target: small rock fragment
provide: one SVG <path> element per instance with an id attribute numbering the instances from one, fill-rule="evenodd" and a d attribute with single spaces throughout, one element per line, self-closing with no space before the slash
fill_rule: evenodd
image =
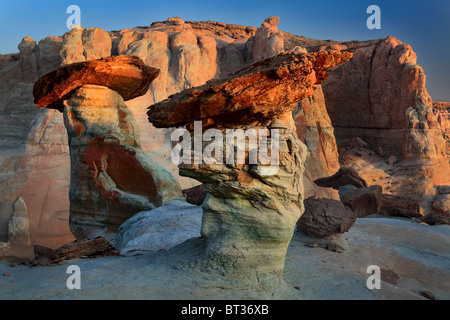
<path id="1" fill-rule="evenodd" d="M 365 148 L 369 147 L 368 146 L 368 144 L 364 141 L 358 137 L 356 137 L 355 140 L 357 144 Z"/>
<path id="2" fill-rule="evenodd" d="M 420 294 L 424 297 L 430 300 L 436 300 L 436 298 L 430 291 L 424 290 L 426 291 L 420 291 L 419 294 Z"/>
<path id="3" fill-rule="evenodd" d="M 382 147 L 378 147 L 376 151 L 379 156 L 382 157 L 384 156 L 384 153 Z"/>
<path id="4" fill-rule="evenodd" d="M 388 164 L 391 165 L 397 163 L 398 161 L 396 156 L 390 156 L 387 161 Z"/>
<path id="5" fill-rule="evenodd" d="M 388 283 L 395 285 L 397 285 L 399 277 L 394 271 L 387 269 L 381 269 L 381 280 Z"/>

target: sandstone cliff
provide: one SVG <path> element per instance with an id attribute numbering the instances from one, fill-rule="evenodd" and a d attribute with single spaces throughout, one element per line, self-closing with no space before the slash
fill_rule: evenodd
<path id="1" fill-rule="evenodd" d="M 386 180 L 393 183 L 387 191 L 392 194 L 411 196 L 421 202 L 426 214 L 431 212 L 431 203 L 434 197 L 436 185 L 445 185 L 450 183 L 450 171 L 449 160 L 446 154 L 443 132 L 436 116 L 433 112 L 433 102 L 426 89 L 426 76 L 422 68 L 416 64 L 416 55 L 410 46 L 393 37 L 384 39 L 362 43 L 351 43 L 343 44 L 354 52 L 354 58 L 347 63 L 330 70 L 330 77 L 323 85 L 326 104 L 335 132 L 336 138 L 341 141 L 350 138 L 359 137 L 368 144 L 369 149 L 382 148 L 384 160 L 394 155 L 388 167 L 383 166 L 386 160 L 380 165 L 366 158 L 358 163 L 360 173 L 370 185 L 383 185 Z M 355 159 L 350 161 L 348 156 L 344 161 L 356 163 Z"/>
<path id="2" fill-rule="evenodd" d="M 446 101 L 433 101 L 433 111 L 437 118 L 437 120 L 440 126 L 443 133 L 444 138 L 446 141 L 446 151 L 447 157 L 450 157 L 450 102 Z"/>

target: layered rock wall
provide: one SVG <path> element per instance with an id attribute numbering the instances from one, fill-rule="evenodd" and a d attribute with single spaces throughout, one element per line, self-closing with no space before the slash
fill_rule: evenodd
<path id="1" fill-rule="evenodd" d="M 434 194 L 436 185 L 445 185 L 450 183 L 450 168 L 447 156 L 443 130 L 439 122 L 444 123 L 433 113 L 433 102 L 425 87 L 426 77 L 422 68 L 416 64 L 416 55 L 410 45 L 403 43 L 393 37 L 364 43 L 347 43 L 348 49 L 354 51 L 354 58 L 348 63 L 330 70 L 330 78 L 322 85 L 327 109 L 333 125 L 336 138 L 341 142 L 358 136 L 374 149 L 381 148 L 386 156 L 394 155 L 397 161 L 387 161 L 392 164 L 397 162 L 393 176 L 401 182 L 401 186 L 390 193 L 409 196 L 421 201 L 421 205 L 428 210 Z M 364 175 L 373 184 L 379 183 L 374 176 Z"/>
<path id="2" fill-rule="evenodd" d="M 450 158 L 450 102 L 444 101 L 433 101 L 433 111 L 437 118 L 437 120 L 441 128 L 444 138 L 446 141 L 446 153 L 448 158 Z"/>
<path id="3" fill-rule="evenodd" d="M 350 63 L 337 67 L 330 71 L 330 77 L 323 85 L 324 93 L 327 107 L 338 138 L 360 137 L 371 143 L 382 146 L 384 150 L 394 153 L 406 160 L 416 159 L 431 160 L 439 160 L 444 158 L 442 133 L 432 109 L 432 101 L 425 87 L 426 77 L 421 67 L 416 64 L 417 57 L 410 45 L 401 43 L 398 39 L 391 37 L 363 47 L 354 49 L 355 55 Z"/>

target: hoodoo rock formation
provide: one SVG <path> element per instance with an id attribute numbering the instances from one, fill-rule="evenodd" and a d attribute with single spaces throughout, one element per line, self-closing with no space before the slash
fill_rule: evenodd
<path id="1" fill-rule="evenodd" d="M 0 259 L 6 259 L 14 261 L 34 261 L 34 251 L 31 243 L 30 230 L 30 225 L 27 213 L 27 208 L 25 203 L 22 198 L 18 198 L 15 202 L 13 208 L 14 212 L 8 225 L 8 241 L 0 241 Z"/>
<path id="2" fill-rule="evenodd" d="M 259 60 L 284 51 L 311 52 L 323 48 L 348 49 L 354 52 L 353 60 L 330 70 L 330 78 L 316 88 L 312 97 L 302 100 L 293 110 L 297 133 L 308 149 L 304 178 L 306 198 L 310 196 L 338 199 L 336 190 L 318 187 L 313 180 L 334 175 L 339 169 L 339 165 L 356 165 L 358 173 L 371 185 L 382 185 L 384 194 L 396 196 L 407 195 L 420 203 L 422 209 L 431 210 L 435 197 L 435 185 L 449 185 L 448 160 L 450 154 L 448 104 L 442 103 L 435 104 L 434 115 L 430 114 L 429 104 L 425 95 L 425 73 L 415 62 L 415 54 L 410 46 L 394 38 L 364 41 L 339 42 L 312 39 L 278 30 L 278 18 L 270 17 L 259 27 L 238 25 L 209 21 L 184 21 L 180 18 L 172 18 L 149 25 L 108 32 L 98 28 L 74 29 L 60 36 L 50 36 L 39 41 L 26 36 L 19 45 L 17 53 L 0 55 L 0 187 L 0 241 L 8 241 L 8 224 L 13 213 L 14 201 L 21 196 L 27 205 L 32 242 L 55 248 L 73 240 L 68 224 L 70 160 L 68 141 L 62 114 L 53 109 L 37 109 L 33 100 L 33 84 L 43 75 L 68 64 L 110 56 L 133 55 L 139 57 L 148 66 L 157 66 L 161 73 L 151 84 L 146 94 L 126 102 L 139 128 L 142 149 L 154 160 L 174 173 L 183 189 L 194 187 L 198 182 L 178 175 L 170 157 L 172 146 L 170 139 L 171 129 L 157 129 L 148 122 L 146 111 L 148 106 L 182 90 L 202 85 L 212 79 L 221 79 Z M 377 158 L 349 157 L 340 145 L 345 139 L 359 137 L 370 145 L 365 150 L 381 150 L 384 155 Z M 447 157 L 441 157 L 443 148 L 442 133 L 447 140 Z M 397 163 L 386 164 L 391 155 L 397 157 Z"/>
<path id="3" fill-rule="evenodd" d="M 194 187 L 198 182 L 178 175 L 176 166 L 170 160 L 170 130 L 154 128 L 147 120 L 146 107 L 182 90 L 203 84 L 210 79 L 223 77 L 243 68 L 253 62 L 253 51 L 259 50 L 253 46 L 256 33 L 260 28 L 209 21 L 184 21 L 180 18 L 170 18 L 165 21 L 154 22 L 150 25 L 108 32 L 99 28 L 74 29 L 60 36 L 50 36 L 38 41 L 26 36 L 19 46 L 19 53 L 0 55 L 0 124 L 2 131 L 0 142 L 0 241 L 7 241 L 8 233 L 7 229 L 15 199 L 22 196 L 28 207 L 32 242 L 55 248 L 73 240 L 68 224 L 69 210 L 69 191 L 70 159 L 68 141 L 62 115 L 54 109 L 38 110 L 33 102 L 33 85 L 40 77 L 65 65 L 110 56 L 133 55 L 142 59 L 146 65 L 159 67 L 161 73 L 151 84 L 147 93 L 126 103 L 135 118 L 141 134 L 141 147 L 149 156 L 174 174 L 183 188 Z M 262 47 L 271 45 L 269 39 L 263 40 L 264 32 L 259 35 Z M 272 33 L 276 34 L 274 25 L 275 19 L 271 24 Z M 274 53 L 284 50 L 280 46 Z"/>
<path id="4" fill-rule="evenodd" d="M 237 277 L 245 277 L 256 274 L 260 278 L 280 279 L 283 271 L 286 251 L 297 222 L 304 210 L 303 174 L 307 148 L 298 138 L 291 110 L 298 102 L 314 94 L 314 85 L 319 84 L 327 77 L 326 70 L 351 58 L 351 53 L 334 50 L 307 54 L 285 53 L 256 63 L 222 80 L 212 80 L 202 86 L 186 90 L 150 107 L 148 112 L 149 120 L 156 127 L 186 126 L 190 136 L 194 152 L 179 165 L 181 175 L 201 181 L 208 194 L 203 204 L 203 216 L 201 233 L 206 242 L 206 254 L 212 264 Z M 219 145 L 211 159 L 200 161 L 196 159 L 199 153 L 204 154 L 210 146 L 201 142 L 201 151 L 195 146 L 209 128 L 215 130 L 214 144 Z M 260 133 L 252 140 L 252 136 L 238 138 L 228 136 L 239 129 L 246 134 L 252 130 Z M 267 162 L 268 155 L 261 157 L 262 149 L 269 151 L 271 160 L 275 159 L 276 163 Z M 262 139 L 261 132 L 266 132 L 268 138 Z M 183 156 L 191 150 L 183 150 Z M 243 157 L 236 156 L 241 150 Z M 202 124 L 201 131 L 196 128 Z"/>
<path id="5" fill-rule="evenodd" d="M 67 65 L 42 77 L 35 85 L 34 92 L 36 106 L 57 109 L 63 112 L 65 125 L 68 132 L 71 161 L 70 202 L 70 228 L 77 239 L 84 239 L 115 232 L 123 222 L 138 212 L 158 207 L 175 198 L 182 198 L 181 191 L 178 183 L 171 173 L 149 158 L 142 150 L 140 144 L 139 131 L 134 117 L 125 104 L 124 99 L 129 100 L 146 93 L 149 85 L 159 75 L 159 70 L 146 66 L 139 58 L 131 56 L 119 56 Z"/>

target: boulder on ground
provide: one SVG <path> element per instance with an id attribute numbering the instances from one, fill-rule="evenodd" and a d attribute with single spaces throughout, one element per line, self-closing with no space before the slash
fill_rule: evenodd
<path id="1" fill-rule="evenodd" d="M 297 221 L 297 231 L 301 232 L 307 235 L 318 238 L 326 237 L 338 233 L 343 233 L 348 231 L 352 227 L 356 220 L 356 214 L 351 209 L 346 207 L 342 202 L 336 200 L 320 198 L 322 199 L 315 199 L 311 197 L 304 201 L 305 211 L 301 218 Z"/>
<path id="2" fill-rule="evenodd" d="M 450 186 L 448 185 L 441 185 L 436 187 L 437 189 L 438 194 L 450 194 Z"/>
<path id="3" fill-rule="evenodd" d="M 432 208 L 433 208 L 433 212 L 422 219 L 425 222 L 432 225 L 439 224 L 450 224 L 450 194 L 441 194 L 436 197 L 433 203 Z"/>
<path id="4" fill-rule="evenodd" d="M 382 187 L 378 185 L 364 188 L 359 188 L 352 191 L 346 193 L 342 195 L 341 200 L 345 205 L 352 209 L 359 218 L 372 214 L 379 213 L 382 205 Z"/>
<path id="5" fill-rule="evenodd" d="M 120 249 L 122 254 L 141 251 L 146 251 L 157 252 L 162 250 L 166 250 L 191 238 L 200 237 L 200 233 L 202 217 L 202 208 L 182 201 L 174 201 L 173 203 L 148 211 L 141 212 L 124 222 L 119 229 L 115 241 L 116 247 Z"/>
<path id="6" fill-rule="evenodd" d="M 382 207 L 380 211 L 381 214 L 389 216 L 397 216 L 409 218 L 422 218 L 422 213 L 421 213 L 419 201 L 416 200 L 410 197 L 404 196 L 393 195 L 383 194 L 382 197 Z"/>

